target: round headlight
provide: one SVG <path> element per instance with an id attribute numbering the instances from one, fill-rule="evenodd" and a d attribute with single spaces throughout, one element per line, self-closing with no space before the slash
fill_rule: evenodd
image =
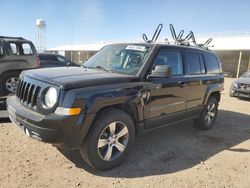
<path id="1" fill-rule="evenodd" d="M 57 90 L 55 88 L 51 87 L 47 90 L 47 91 L 45 95 L 44 100 L 45 105 L 49 108 L 51 108 L 56 104 L 58 97 Z"/>

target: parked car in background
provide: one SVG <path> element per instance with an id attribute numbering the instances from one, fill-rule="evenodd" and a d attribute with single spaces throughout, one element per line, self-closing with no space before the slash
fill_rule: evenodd
<path id="1" fill-rule="evenodd" d="M 23 38 L 19 37 L 12 37 L 0 36 L 0 96 L 4 96 L 9 94 L 10 93 L 15 93 L 19 75 L 23 70 L 25 70 L 39 67 L 40 65 L 39 61 L 37 57 L 37 53 L 35 48 L 32 42 Z"/>
<path id="2" fill-rule="evenodd" d="M 57 54 L 41 53 L 38 54 L 38 55 L 40 62 L 42 68 L 55 67 L 73 66 L 81 66 L 77 64 L 73 62 L 72 62 L 65 57 L 61 55 Z"/>
<path id="3" fill-rule="evenodd" d="M 232 83 L 230 91 L 230 95 L 231 97 L 235 97 L 250 98 L 250 71 L 249 71 L 245 73 L 239 78 Z"/>

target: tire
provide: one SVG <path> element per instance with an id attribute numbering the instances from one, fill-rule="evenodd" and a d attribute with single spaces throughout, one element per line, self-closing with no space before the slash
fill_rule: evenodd
<path id="1" fill-rule="evenodd" d="M 134 140 L 135 134 L 135 130 L 133 121 L 130 116 L 126 113 L 119 110 L 111 109 L 106 112 L 101 114 L 95 121 L 88 134 L 79 150 L 81 155 L 82 159 L 95 169 L 102 170 L 107 170 L 113 168 L 125 160 L 132 146 Z"/>
<path id="2" fill-rule="evenodd" d="M 217 116 L 218 110 L 218 102 L 216 98 L 212 96 L 210 96 L 200 115 L 199 118 L 195 119 L 194 122 L 197 128 L 201 129 L 202 130 L 206 130 L 211 129 L 214 125 Z"/>
<path id="3" fill-rule="evenodd" d="M 18 72 L 7 72 L 9 73 L 4 73 L 0 78 L 0 90 L 2 95 L 4 95 L 4 96 L 9 94 L 10 93 L 15 93 L 17 85 L 19 74 Z"/>

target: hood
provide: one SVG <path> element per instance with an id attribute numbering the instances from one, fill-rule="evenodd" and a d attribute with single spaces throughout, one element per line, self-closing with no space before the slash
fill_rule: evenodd
<path id="1" fill-rule="evenodd" d="M 237 81 L 237 83 L 246 84 L 250 84 L 250 77 L 240 77 Z"/>
<path id="2" fill-rule="evenodd" d="M 58 68 L 48 68 L 36 69 L 25 71 L 23 72 L 22 76 L 27 76 L 32 78 L 38 80 L 57 85 L 62 88 L 65 89 L 70 89 L 83 87 L 100 85 L 109 84 L 124 83 L 139 79 L 138 77 L 134 76 L 117 74 L 95 69 L 88 69 L 81 67 L 62 67 Z"/>

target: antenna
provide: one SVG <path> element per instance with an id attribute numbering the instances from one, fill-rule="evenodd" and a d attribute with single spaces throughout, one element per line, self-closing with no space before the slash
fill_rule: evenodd
<path id="1" fill-rule="evenodd" d="M 146 34 L 142 34 L 142 37 L 145 42 L 148 43 L 154 42 L 158 39 L 159 35 L 161 32 L 163 25 L 164 24 L 159 24 L 155 31 L 155 32 L 151 40 L 149 40 Z"/>
<path id="2" fill-rule="evenodd" d="M 46 49 L 46 24 L 44 20 L 42 19 L 38 19 L 36 20 L 37 34 L 37 50 L 40 52 L 44 52 Z"/>

